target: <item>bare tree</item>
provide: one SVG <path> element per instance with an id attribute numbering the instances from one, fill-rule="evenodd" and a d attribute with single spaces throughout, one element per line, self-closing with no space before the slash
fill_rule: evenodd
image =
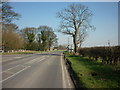
<path id="1" fill-rule="evenodd" d="M 17 13 L 13 11 L 13 9 L 9 4 L 9 2 L 3 2 L 1 3 L 2 5 L 2 23 L 6 24 L 10 24 L 14 19 L 19 19 L 20 15 Z"/>
<path id="2" fill-rule="evenodd" d="M 10 30 L 11 31 L 3 31 L 2 34 L 3 35 L 2 38 L 3 36 L 2 41 L 4 45 L 4 50 L 6 51 L 11 50 L 15 50 L 23 48 L 23 43 L 24 45 L 22 37 L 18 34 Z"/>
<path id="3" fill-rule="evenodd" d="M 23 48 L 23 40 L 21 36 L 20 38 L 20 35 L 15 32 L 18 30 L 18 26 L 12 23 L 13 20 L 15 20 L 19 19 L 20 15 L 18 13 L 14 12 L 13 7 L 10 6 L 9 2 L 0 2 L 0 23 L 2 26 L 2 32 L 1 30 L 2 34 L 2 44 L 3 48 L 5 51 L 10 50 L 18 49 Z"/>
<path id="4" fill-rule="evenodd" d="M 10 31 L 17 32 L 19 30 L 17 25 L 15 24 L 11 24 L 13 23 L 9 24 L 2 24 L 2 29 L 3 31 L 7 31 L 12 30 Z"/>
<path id="5" fill-rule="evenodd" d="M 82 44 L 85 40 L 87 35 L 87 31 L 85 30 L 79 30 L 78 39 L 79 48 L 81 48 Z"/>
<path id="6" fill-rule="evenodd" d="M 80 33 L 82 32 L 79 30 L 83 30 L 83 31 L 88 29 L 92 29 L 95 27 L 91 25 L 90 22 L 90 18 L 92 15 L 91 11 L 88 9 L 89 8 L 85 6 L 80 4 L 70 4 L 72 5 L 68 6 L 68 8 L 66 8 L 63 10 L 57 13 L 57 17 L 62 19 L 60 26 L 60 30 L 59 31 L 65 34 L 71 35 L 73 37 L 74 49 L 74 53 L 76 54 L 77 52 L 79 41 L 83 41 L 83 39 L 79 40 L 78 36 L 80 35 L 80 37 L 84 36 L 84 33 Z"/>

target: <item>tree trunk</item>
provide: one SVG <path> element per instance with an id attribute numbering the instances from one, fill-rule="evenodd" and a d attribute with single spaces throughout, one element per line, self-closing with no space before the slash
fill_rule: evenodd
<path id="1" fill-rule="evenodd" d="M 49 46 L 49 50 L 50 52 L 50 48 Z"/>
<path id="2" fill-rule="evenodd" d="M 73 39 L 74 47 L 74 53 L 77 54 L 77 46 L 76 37 L 77 36 L 73 35 Z"/>
<path id="3" fill-rule="evenodd" d="M 77 53 L 78 45 L 77 40 L 78 30 L 80 29 L 76 28 L 76 24 L 74 24 L 75 26 L 75 34 L 73 36 L 74 50 L 75 56 Z"/>

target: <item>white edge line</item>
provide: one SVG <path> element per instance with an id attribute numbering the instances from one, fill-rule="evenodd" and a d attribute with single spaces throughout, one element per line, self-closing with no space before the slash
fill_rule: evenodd
<path id="1" fill-rule="evenodd" d="M 27 66 L 27 67 L 17 72 L 9 77 L 8 77 L 5 79 L 1 81 L 0 82 L 1 83 L 9 79 L 23 71 L 32 66 Z"/>
<path id="2" fill-rule="evenodd" d="M 62 58 L 62 53 L 61 55 L 61 62 L 62 74 L 62 78 L 63 84 L 63 88 L 66 88 L 65 80 L 65 76 L 63 67 Z"/>
<path id="3" fill-rule="evenodd" d="M 67 69 L 65 66 L 65 71 L 67 76 L 67 80 L 69 87 L 71 86 L 70 82 L 69 78 L 70 80 Z"/>

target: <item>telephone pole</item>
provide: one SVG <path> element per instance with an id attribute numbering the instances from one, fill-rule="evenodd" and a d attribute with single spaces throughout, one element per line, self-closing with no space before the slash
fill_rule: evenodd
<path id="1" fill-rule="evenodd" d="M 110 48 L 110 40 L 108 40 L 108 45 Z"/>
<path id="2" fill-rule="evenodd" d="M 68 39 L 68 53 L 69 51 L 69 37 Z"/>

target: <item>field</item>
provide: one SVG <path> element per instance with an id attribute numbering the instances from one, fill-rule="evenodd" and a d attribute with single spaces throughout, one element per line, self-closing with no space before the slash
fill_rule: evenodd
<path id="1" fill-rule="evenodd" d="M 65 53 L 67 60 L 68 58 L 71 63 L 72 68 L 75 73 L 75 76 L 77 83 L 80 87 L 87 88 L 120 88 L 120 65 L 109 65 L 103 64 L 100 62 L 93 60 L 91 60 L 86 57 L 76 56 L 72 54 L 68 54 L 67 52 Z"/>

